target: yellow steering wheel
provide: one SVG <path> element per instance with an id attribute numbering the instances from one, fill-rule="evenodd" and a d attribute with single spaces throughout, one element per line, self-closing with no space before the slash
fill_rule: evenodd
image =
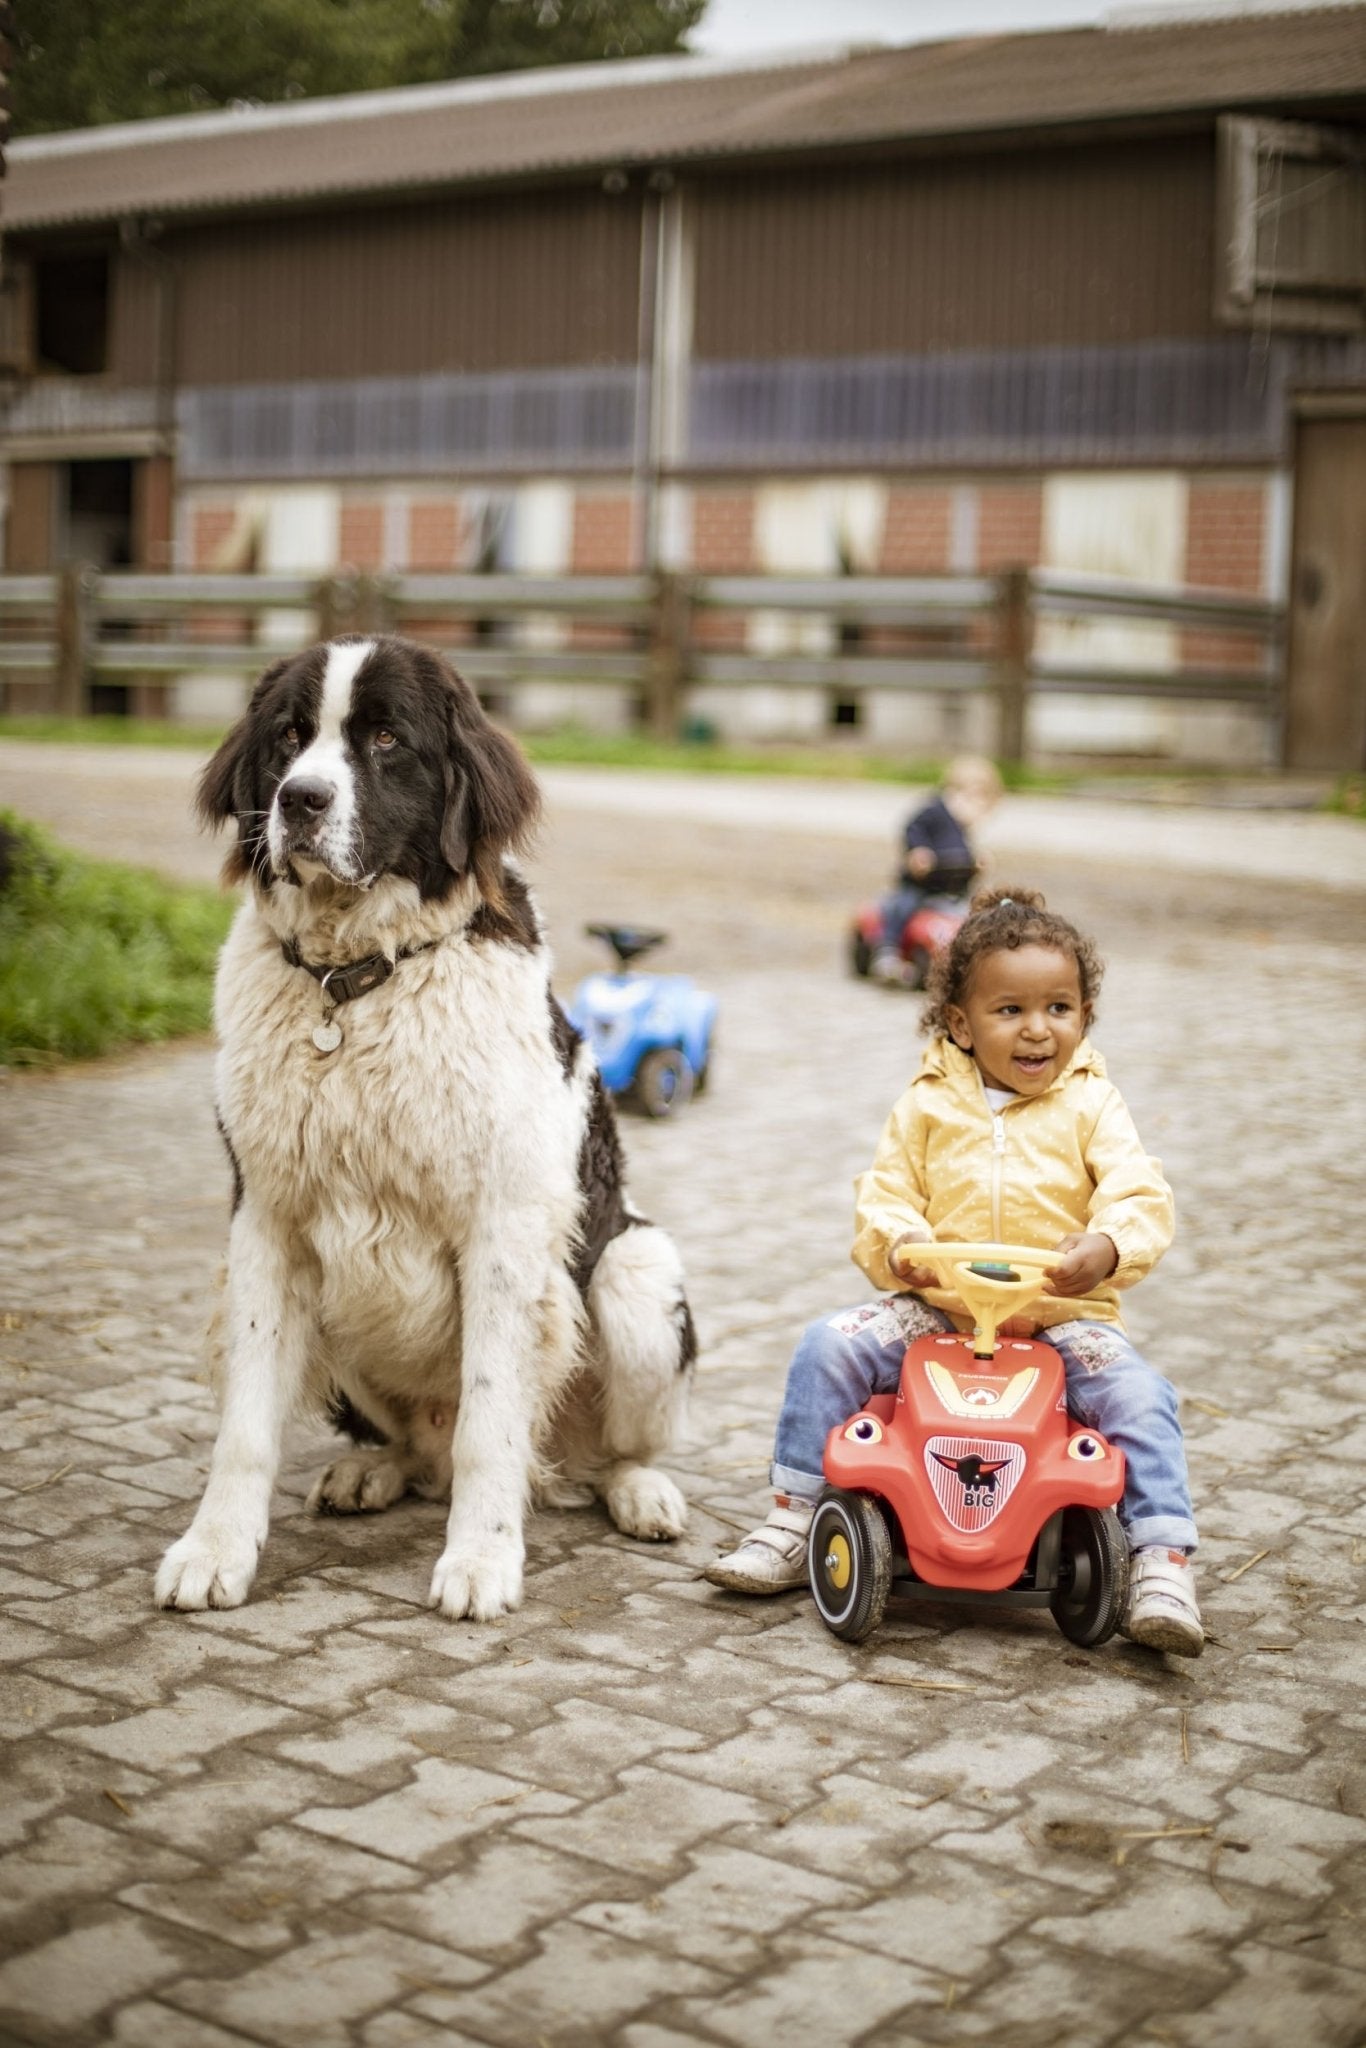
<path id="1" fill-rule="evenodd" d="M 1047 1270 L 1059 1263 L 1062 1255 L 1055 1250 L 986 1243 L 934 1242 L 905 1247 L 902 1257 L 936 1270 L 945 1288 L 952 1287 L 974 1318 L 973 1351 L 978 1358 L 992 1357 L 997 1347 L 997 1325 L 1035 1300 L 1043 1292 Z"/>

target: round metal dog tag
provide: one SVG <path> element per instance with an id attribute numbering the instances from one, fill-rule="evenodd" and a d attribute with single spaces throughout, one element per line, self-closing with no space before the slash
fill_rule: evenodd
<path id="1" fill-rule="evenodd" d="M 342 1043 L 343 1035 L 341 1028 L 332 1020 L 316 1026 L 312 1033 L 312 1042 L 321 1053 L 329 1054 L 335 1051 Z"/>

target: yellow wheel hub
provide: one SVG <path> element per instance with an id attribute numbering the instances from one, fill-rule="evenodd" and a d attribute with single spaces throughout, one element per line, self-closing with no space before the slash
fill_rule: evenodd
<path id="1" fill-rule="evenodd" d="M 852 1557 L 847 1537 L 841 1532 L 836 1532 L 830 1537 L 823 1561 L 826 1572 L 831 1583 L 837 1590 L 843 1591 L 848 1585 L 852 1570 Z"/>

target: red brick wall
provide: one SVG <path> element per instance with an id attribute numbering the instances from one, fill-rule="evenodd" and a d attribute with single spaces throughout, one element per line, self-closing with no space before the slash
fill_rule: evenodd
<path id="1" fill-rule="evenodd" d="M 195 570 L 211 571 L 215 552 L 226 539 L 234 524 L 235 512 L 231 504 L 199 504 L 194 507 L 191 518 L 191 565 Z"/>
<path id="2" fill-rule="evenodd" d="M 231 502 L 194 504 L 190 520 L 191 568 L 213 574 L 224 567 L 216 556 L 236 525 L 237 507 Z M 190 616 L 187 622 L 187 638 L 211 644 L 227 644 L 248 638 L 250 633 L 250 617 L 240 612 L 215 615 L 201 612 Z M 235 570 L 245 566 L 239 561 L 231 564 Z"/>
<path id="3" fill-rule="evenodd" d="M 979 492 L 977 565 L 979 572 L 988 574 L 1011 568 L 1037 566 L 1042 548 L 1042 485 L 1037 481 L 982 485 Z"/>
<path id="4" fill-rule="evenodd" d="M 905 575 L 948 573 L 950 562 L 952 496 L 946 487 L 892 488 L 888 494 L 881 555 L 877 566 L 880 574 Z"/>
<path id="5" fill-rule="evenodd" d="M 571 562 L 571 573 L 579 575 L 613 575 L 630 573 L 633 568 L 633 506 L 628 493 L 610 496 L 579 493 L 574 505 Z"/>
<path id="6" fill-rule="evenodd" d="M 342 501 L 339 524 L 339 565 L 344 568 L 364 572 L 374 572 L 384 567 L 383 556 L 384 521 L 382 504 L 374 500 L 349 498 Z"/>
<path id="7" fill-rule="evenodd" d="M 699 574 L 744 574 L 758 572 L 755 550 L 756 496 L 752 490 L 714 491 L 699 491 L 694 495 L 692 567 Z M 746 629 L 739 617 L 701 612 L 694 615 L 692 630 L 697 644 L 718 651 L 743 649 Z"/>
<path id="8" fill-rule="evenodd" d="M 701 574 L 744 574 L 756 571 L 755 550 L 755 518 L 756 504 L 754 491 L 700 491 L 695 495 L 693 511 L 693 567 Z"/>
<path id="9" fill-rule="evenodd" d="M 453 572 L 461 568 L 465 531 L 462 509 L 458 501 L 452 498 L 426 500 L 416 499 L 410 504 L 408 518 L 408 567 L 415 573 Z"/>
<path id="10" fill-rule="evenodd" d="M 1227 482 L 1192 479 L 1188 494 L 1186 581 L 1192 584 L 1257 593 L 1261 589 L 1266 488 L 1258 481 Z"/>
<path id="11" fill-rule="evenodd" d="M 1260 480 L 1192 478 L 1188 492 L 1185 580 L 1190 584 L 1256 594 L 1261 592 L 1266 491 Z M 1187 631 L 1181 635 L 1181 660 L 1186 664 L 1240 669 L 1254 664 L 1259 643 L 1253 638 L 1226 633 Z"/>

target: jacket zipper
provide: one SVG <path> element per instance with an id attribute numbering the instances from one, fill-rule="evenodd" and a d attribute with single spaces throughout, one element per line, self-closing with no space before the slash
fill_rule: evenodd
<path id="1" fill-rule="evenodd" d="M 991 1219 L 993 1242 L 1003 1242 L 1001 1214 L 1001 1201 L 1006 1137 L 1003 1112 L 992 1111 Z"/>

